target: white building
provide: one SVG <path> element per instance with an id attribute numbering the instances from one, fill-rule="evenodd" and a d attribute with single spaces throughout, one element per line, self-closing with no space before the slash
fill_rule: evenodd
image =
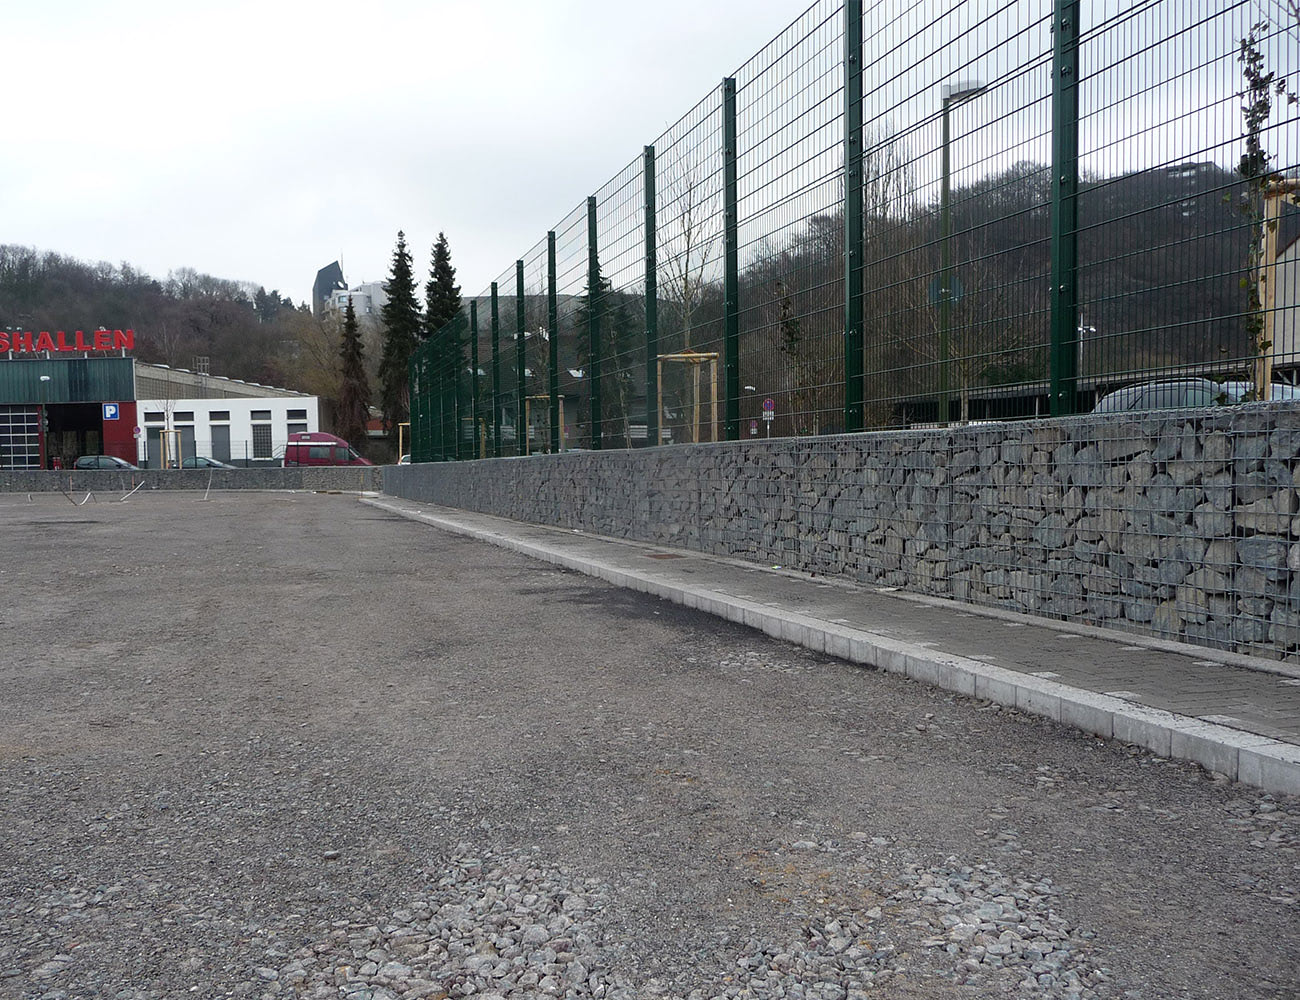
<path id="1" fill-rule="evenodd" d="M 290 432 L 320 430 L 318 397 L 262 385 L 154 365 L 136 364 L 138 426 L 136 430 L 137 464 L 154 469 L 187 457 L 203 456 L 238 465 L 274 464 L 282 458 Z"/>
<path id="2" fill-rule="evenodd" d="M 336 289 L 329 294 L 325 304 L 325 312 L 336 312 L 341 315 L 345 312 L 348 299 L 352 299 L 354 312 L 359 322 L 368 317 L 374 322 L 379 322 L 381 309 L 388 302 L 383 282 L 364 282 L 351 289 Z"/>

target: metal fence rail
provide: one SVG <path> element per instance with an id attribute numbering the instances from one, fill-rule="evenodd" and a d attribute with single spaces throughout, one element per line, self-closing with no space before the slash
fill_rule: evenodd
<path id="1" fill-rule="evenodd" d="M 553 229 L 418 350 L 411 365 L 413 454 L 417 461 L 836 432 L 1079 412 L 1115 386 L 1165 376 L 1259 379 L 1300 377 L 1300 307 L 1295 256 L 1300 217 L 1276 182 L 1300 166 L 1300 114 L 1284 93 L 1300 91 L 1300 24 L 1280 4 L 1249 0 L 1213 5 L 1185 0 L 972 0 L 935 8 L 873 0 L 819 0 Z M 1254 64 L 1270 105 L 1261 112 L 1247 72 Z"/>

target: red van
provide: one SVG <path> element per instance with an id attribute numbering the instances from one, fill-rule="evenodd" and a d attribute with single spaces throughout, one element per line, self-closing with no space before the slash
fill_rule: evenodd
<path id="1" fill-rule="evenodd" d="M 369 466 L 374 464 L 356 453 L 346 441 L 332 434 L 321 432 L 294 432 L 289 435 L 283 460 L 283 467 L 304 466 L 339 466 L 356 465 Z"/>

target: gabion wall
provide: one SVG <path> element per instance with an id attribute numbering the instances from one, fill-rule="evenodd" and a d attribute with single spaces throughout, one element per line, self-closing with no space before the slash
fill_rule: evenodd
<path id="1" fill-rule="evenodd" d="M 1128 418 L 1116 415 L 834 437 L 747 441 L 695 447 L 567 454 L 467 463 L 426 464 L 386 470 L 384 488 L 389 494 L 528 521 L 717 554 L 975 603 L 1120 628 L 1275 658 L 1300 659 L 1300 514 L 1295 479 L 1300 443 L 1300 405 L 1247 405 Z"/>

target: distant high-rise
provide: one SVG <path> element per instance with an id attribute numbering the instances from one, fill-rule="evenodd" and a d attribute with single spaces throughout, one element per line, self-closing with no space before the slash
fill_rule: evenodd
<path id="1" fill-rule="evenodd" d="M 313 287 L 313 315 L 319 319 L 327 307 L 332 293 L 341 289 L 347 289 L 340 263 L 336 261 L 318 271 Z"/>

